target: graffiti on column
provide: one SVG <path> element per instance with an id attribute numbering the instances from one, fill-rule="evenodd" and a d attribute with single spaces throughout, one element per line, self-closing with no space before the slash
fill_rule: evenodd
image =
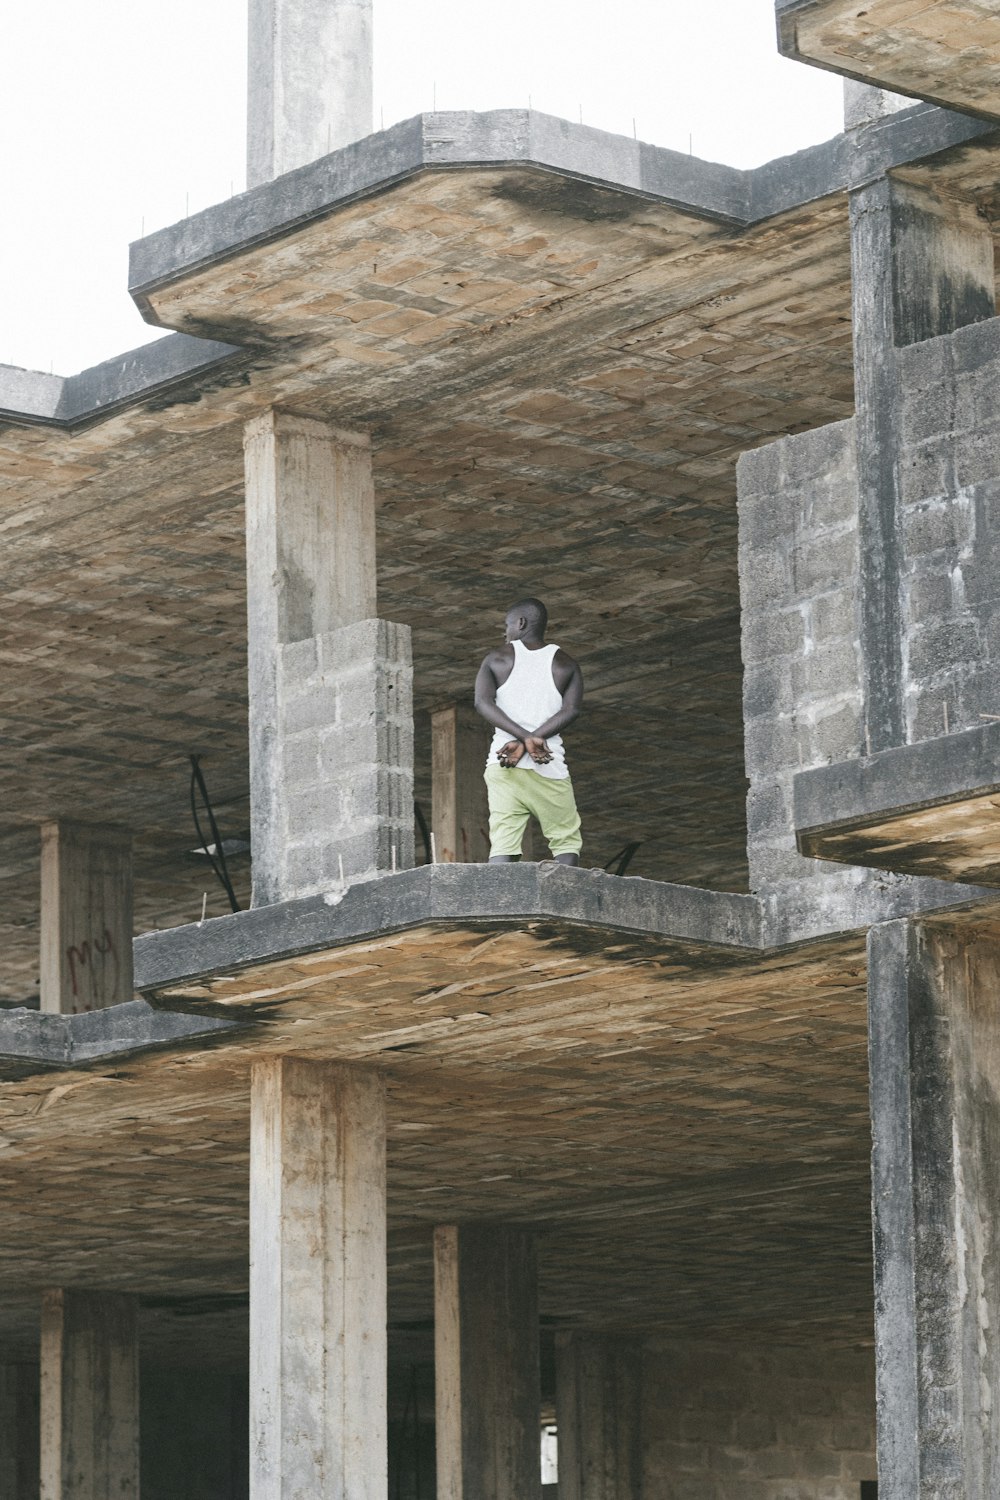
<path id="1" fill-rule="evenodd" d="M 80 999 L 81 985 L 86 987 L 88 1000 L 92 1002 L 99 996 L 103 997 L 116 994 L 119 971 L 119 956 L 111 933 L 105 925 L 101 935 L 67 947 L 66 952 L 73 999 Z M 92 1004 L 86 1004 L 83 1009 L 92 1009 Z"/>

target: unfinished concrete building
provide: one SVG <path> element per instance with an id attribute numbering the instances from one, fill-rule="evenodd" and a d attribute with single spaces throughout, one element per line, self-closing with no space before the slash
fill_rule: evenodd
<path id="1" fill-rule="evenodd" d="M 540 1429 L 557 1427 L 559 1500 L 854 1500 L 969 1500 L 1000 1495 L 1000 1030 L 1000 824 L 1000 334 L 994 281 L 1000 163 L 1000 21 L 991 0 L 779 0 L 783 50 L 849 76 L 845 133 L 829 143 L 745 172 L 529 112 L 432 114 L 371 134 L 369 1 L 251 0 L 250 190 L 132 246 L 131 290 L 145 317 L 173 335 L 73 378 L 0 371 L 4 833 L 0 1042 L 0 1495 L 20 1500 L 294 1500 L 520 1500 L 541 1495 Z M 588 704 L 571 742 L 590 868 L 483 863 L 483 728 L 470 718 L 470 680 L 507 603 L 538 592 L 588 674 Z M 198 757 L 217 824 L 191 825 L 191 755 Z M 207 868 L 206 848 L 230 850 L 231 905 Z"/>

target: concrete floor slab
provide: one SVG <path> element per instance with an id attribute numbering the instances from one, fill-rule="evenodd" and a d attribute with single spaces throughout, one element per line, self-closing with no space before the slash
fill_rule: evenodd
<path id="1" fill-rule="evenodd" d="M 989 119 L 1000 119 L 1000 18 L 990 0 L 870 0 L 860 9 L 855 0 L 777 0 L 776 8 L 780 49 L 786 56 L 814 64 L 880 88 L 928 100 Z"/>
<path id="2" fill-rule="evenodd" d="M 891 749 L 867 758 L 803 771 L 795 777 L 795 814 L 799 849 L 810 856 L 944 880 L 971 882 L 986 888 L 1000 885 L 1000 722 Z"/>

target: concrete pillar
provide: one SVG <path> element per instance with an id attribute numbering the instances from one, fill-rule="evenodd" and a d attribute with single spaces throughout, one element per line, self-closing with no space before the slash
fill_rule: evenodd
<path id="1" fill-rule="evenodd" d="M 843 81 L 843 107 L 845 131 L 852 131 L 877 122 L 903 109 L 912 107 L 920 101 L 845 77 Z"/>
<path id="2" fill-rule="evenodd" d="M 126 829 L 61 821 L 41 825 L 41 853 L 40 1003 L 42 1011 L 68 1013 L 87 1011 L 133 1000 L 132 940 L 133 936 L 131 835 Z"/>
<path id="3" fill-rule="evenodd" d="M 534 1238 L 528 1231 L 492 1225 L 437 1227 L 434 1237 L 437 1500 L 540 1500 L 540 1381 L 538 1329 L 537 1259 Z"/>
<path id="4" fill-rule="evenodd" d="M 489 816 L 483 775 L 490 732 L 485 722 L 471 707 L 455 704 L 437 710 L 432 715 L 432 823 L 438 862 L 485 862 L 489 855 Z"/>
<path id="5" fill-rule="evenodd" d="M 139 1430 L 137 1305 L 134 1298 L 122 1295 L 53 1289 L 42 1294 L 40 1410 L 41 1442 L 41 1500 L 139 1500 Z"/>
<path id="6" fill-rule="evenodd" d="M 972 930 L 902 920 L 876 926 L 869 933 L 869 994 L 879 1493 L 881 1500 L 961 1500 L 1000 1493 L 1000 1220 L 996 1186 L 1000 1164 L 1000 1033 L 995 1002 L 1000 989 L 1000 941 Z"/>
<path id="7" fill-rule="evenodd" d="M 633 1346 L 602 1338 L 573 1333 L 556 1336 L 558 1463 L 558 1500 L 640 1500 L 642 1492 L 642 1456 L 641 1433 L 642 1380 L 641 1353 Z"/>
<path id="8" fill-rule="evenodd" d="M 249 703 L 254 906 L 330 890 L 343 879 L 349 883 L 413 864 L 413 777 L 412 674 L 409 628 L 374 619 L 376 604 L 374 492 L 369 439 L 313 419 L 271 410 L 250 422 L 245 433 L 247 533 Z"/>
<path id="9" fill-rule="evenodd" d="M 39 1500 L 39 1376 L 37 1366 L 22 1364 L 0 1364 L 0 1496 L 5 1500 Z"/>
<path id="10" fill-rule="evenodd" d="M 904 742 L 904 701 L 900 607 L 899 471 L 902 452 L 897 349 L 995 315 L 993 247 L 989 226 L 972 204 L 941 200 L 927 190 L 883 177 L 850 194 L 861 589 L 861 640 L 865 698 L 866 742 L 874 752 Z"/>
<path id="11" fill-rule="evenodd" d="M 373 55 L 372 0 L 248 0 L 248 76 L 247 183 L 252 188 L 372 133 Z"/>
<path id="12" fill-rule="evenodd" d="M 280 1056 L 255 1063 L 252 1070 L 250 1220 L 250 1366 L 251 1500 L 314 1500 L 323 1495 L 345 1500 L 387 1500 L 387 1407 L 385 1101 L 382 1080 L 370 1071 Z"/>

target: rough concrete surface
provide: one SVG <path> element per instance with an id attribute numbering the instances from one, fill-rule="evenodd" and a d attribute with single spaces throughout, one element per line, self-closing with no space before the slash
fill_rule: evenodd
<path id="1" fill-rule="evenodd" d="M 779 47 L 784 55 L 838 72 L 867 84 L 924 99 L 990 119 L 1000 118 L 1000 21 L 993 6 L 985 0 L 870 0 L 862 8 L 853 0 L 776 0 Z"/>

